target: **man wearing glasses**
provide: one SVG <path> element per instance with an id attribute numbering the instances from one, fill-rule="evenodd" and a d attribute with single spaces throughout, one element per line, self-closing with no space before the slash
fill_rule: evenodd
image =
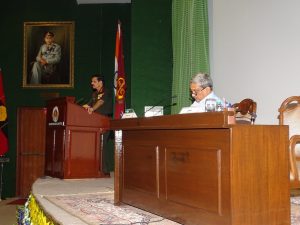
<path id="1" fill-rule="evenodd" d="M 191 107 L 199 107 L 197 111 L 199 112 L 203 112 L 208 111 L 206 108 L 206 100 L 208 99 L 214 101 L 216 106 L 217 101 L 218 102 L 222 102 L 220 98 L 215 95 L 213 91 L 213 83 L 211 77 L 207 74 L 202 73 L 198 73 L 191 79 L 190 83 L 190 87 L 191 95 L 194 99 L 195 100 L 192 104 Z M 210 111 L 216 111 L 214 110 L 216 109 L 212 110 Z"/>

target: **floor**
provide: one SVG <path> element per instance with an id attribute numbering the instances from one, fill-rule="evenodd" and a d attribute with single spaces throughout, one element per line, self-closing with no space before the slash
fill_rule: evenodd
<path id="1" fill-rule="evenodd" d="M 63 180 L 56 178 L 52 178 L 49 183 L 49 179 L 38 179 L 33 186 L 33 192 L 37 194 L 37 198 L 48 208 L 49 212 L 51 212 L 57 216 L 57 220 L 63 224 L 76 224 L 80 225 L 83 223 L 78 218 L 71 216 L 67 213 L 61 210 L 55 206 L 50 204 L 43 199 L 43 194 L 56 194 L 57 192 L 62 193 L 69 193 L 67 194 L 76 193 L 92 193 L 97 190 L 101 190 L 103 184 L 107 187 L 113 189 L 113 173 L 111 178 L 106 178 L 102 179 L 100 187 L 99 179 L 86 179 L 76 180 L 78 179 Z M 16 198 L 9 198 L 11 199 L 0 200 L 0 225 L 16 225 L 16 211 L 18 205 L 12 204 L 6 204 L 18 199 Z M 89 180 L 89 182 L 85 181 Z"/>
<path id="2" fill-rule="evenodd" d="M 16 210 L 18 205 L 8 204 L 7 203 L 11 202 L 17 199 L 15 198 L 11 198 L 9 199 L 1 200 L 0 203 L 0 225 L 12 225 L 16 224 Z"/>
<path id="3" fill-rule="evenodd" d="M 114 175 L 112 172 L 110 178 L 102 178 L 80 179 L 67 179 L 63 180 L 58 178 L 46 177 L 40 178 L 35 181 L 32 187 L 32 192 L 37 200 L 41 206 L 47 213 L 51 217 L 59 224 L 66 225 L 87 225 L 87 223 L 75 214 L 73 214 L 64 210 L 56 204 L 50 201 L 49 201 L 48 197 L 55 196 L 73 195 L 84 194 L 88 194 L 109 192 L 113 192 L 114 188 Z M 10 201 L 5 200 L 1 203 L 0 212 L 0 225 L 12 225 L 16 224 L 16 205 L 6 205 L 6 203 Z M 157 224 L 165 224 L 163 225 L 178 224 L 174 222 L 166 219 L 162 223 L 154 222 Z"/>
<path id="4" fill-rule="evenodd" d="M 74 225 L 87 225 L 83 221 L 76 217 L 63 210 L 47 200 L 44 196 L 71 194 L 75 194 L 92 193 L 100 192 L 108 188 L 112 190 L 114 186 L 114 182 L 113 175 L 109 178 L 102 178 L 80 179 L 67 179 L 63 180 L 58 178 L 44 177 L 44 179 L 39 178 L 32 186 L 32 193 L 34 193 L 36 199 L 41 205 L 45 209 L 47 209 L 47 214 L 52 215 L 59 224 Z"/>
<path id="5" fill-rule="evenodd" d="M 0 225 L 15 225 L 16 223 L 16 210 L 18 205 L 8 204 L 6 204 L 13 201 L 17 199 L 15 198 L 9 198 L 11 199 L 0 200 Z M 45 190 L 45 186 L 41 189 L 37 188 L 39 190 L 35 190 L 38 192 L 42 195 L 46 190 L 49 194 L 49 190 L 51 193 L 51 188 L 53 191 L 53 189 L 52 185 Z M 92 185 L 88 187 L 84 187 L 87 193 L 91 191 L 98 186 L 96 181 L 93 183 L 96 185 Z M 296 190 L 291 190 L 291 196 L 300 196 L 300 189 Z M 107 183 L 107 187 L 112 187 L 113 185 L 113 180 L 111 179 L 106 179 Z M 39 187 L 45 185 L 49 185 L 43 182 L 43 180 L 40 180 L 39 183 Z M 70 194 L 70 189 L 64 187 L 64 191 L 66 191 Z M 69 183 L 71 183 L 75 181 L 76 180 L 70 180 Z M 72 191 L 76 191 L 76 187 L 75 190 L 73 185 Z M 65 218 L 65 214 L 61 216 Z M 58 183 L 60 183 L 60 180 L 57 180 Z M 56 185 L 56 183 L 53 184 Z M 78 223 L 73 223 L 76 224 Z"/>

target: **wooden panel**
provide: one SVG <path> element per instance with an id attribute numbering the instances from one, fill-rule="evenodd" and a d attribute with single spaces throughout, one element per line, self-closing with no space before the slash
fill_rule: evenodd
<path id="1" fill-rule="evenodd" d="M 212 119 L 205 114 L 200 118 L 202 114 L 196 114 L 181 118 L 177 115 L 150 119 L 144 118 L 112 121 L 112 127 L 122 130 L 122 140 L 117 140 L 116 145 L 117 161 L 116 172 L 116 204 L 120 201 L 166 217 L 182 224 L 199 225 L 259 225 L 290 225 L 290 220 L 288 149 L 288 126 L 258 125 L 227 125 L 223 123 L 216 124 L 217 119 L 212 121 L 212 126 L 208 125 L 210 121 L 202 121 L 206 119 Z M 147 176 L 148 180 L 141 178 L 133 178 L 144 184 L 138 184 L 138 188 L 127 188 L 134 186 L 134 180 L 128 176 L 135 173 L 135 169 L 139 172 L 134 176 Z M 180 124 L 184 122 L 196 122 L 191 124 Z"/>
<path id="2" fill-rule="evenodd" d="M 56 124 L 60 123 L 63 125 L 77 126 L 86 127 L 100 127 L 107 130 L 109 127 L 109 118 L 105 116 L 101 115 L 97 113 L 88 114 L 86 110 L 81 106 L 74 103 L 74 97 L 64 97 L 47 101 L 47 108 L 48 112 L 47 117 L 47 122 L 50 123 L 56 123 Z M 57 107 L 58 111 L 58 115 L 57 122 L 53 121 L 52 114 L 54 107 Z"/>
<path id="3" fill-rule="evenodd" d="M 46 132 L 47 136 L 46 157 L 45 174 L 49 176 L 60 177 L 58 178 L 63 178 L 64 174 L 64 157 L 65 145 L 64 147 L 65 141 L 65 128 L 63 127 L 52 127 L 46 130 L 48 131 Z"/>
<path id="4" fill-rule="evenodd" d="M 47 143 L 46 147 L 45 158 L 45 175 L 51 176 L 53 175 L 52 170 L 53 172 L 53 161 L 55 146 L 55 133 L 57 132 L 52 129 L 47 129 L 46 134 L 46 143 Z"/>
<path id="5" fill-rule="evenodd" d="M 47 102 L 47 131 L 46 152 L 47 156 L 46 161 L 46 174 L 52 176 L 62 178 L 92 178 L 106 175 L 101 172 L 101 154 L 100 152 L 102 147 L 100 137 L 101 139 L 101 133 L 109 128 L 109 118 L 96 113 L 90 114 L 80 106 L 73 103 L 74 101 L 74 97 L 64 97 L 62 98 L 54 99 Z"/>
<path id="6" fill-rule="evenodd" d="M 122 200 L 124 202 L 165 216 L 180 223 L 189 224 L 201 224 L 206 225 L 208 221 L 212 224 L 230 224 L 230 182 L 229 184 L 230 153 L 229 142 L 230 134 L 228 129 L 202 129 L 200 130 L 158 130 L 154 132 L 150 130 L 123 131 L 124 149 L 123 167 L 124 175 L 123 179 Z"/>
<path id="7" fill-rule="evenodd" d="M 221 215 L 221 189 L 220 191 L 221 183 L 221 149 L 185 148 L 166 148 L 166 187 L 167 199 L 174 202 L 197 208 Z"/>
<path id="8" fill-rule="evenodd" d="M 24 153 L 28 152 L 35 153 L 40 153 L 44 154 L 45 150 L 45 127 L 46 123 L 45 119 L 46 113 L 46 108 L 31 108 L 25 107 L 18 109 L 18 134 L 20 135 L 18 140 L 19 148 L 20 153 Z M 33 140 L 34 137 L 34 142 Z"/>
<path id="9" fill-rule="evenodd" d="M 44 175 L 44 155 L 38 155 L 32 154 L 34 155 L 26 154 L 23 154 L 19 155 L 19 164 L 18 169 L 19 167 L 18 178 L 19 182 L 18 183 L 17 196 L 25 198 L 29 195 L 32 189 L 32 185 L 36 180 Z"/>
<path id="10" fill-rule="evenodd" d="M 80 178 L 95 177 L 99 176 L 100 167 L 99 162 L 101 162 L 100 156 L 100 145 L 99 141 L 100 133 L 98 129 L 94 129 L 94 130 L 75 127 L 68 127 L 67 132 L 69 140 L 68 141 L 69 144 L 66 151 L 65 156 L 65 162 L 66 166 L 65 171 L 65 178 L 74 178 L 72 177 Z"/>
<path id="11" fill-rule="evenodd" d="M 110 125 L 111 130 L 128 130 L 159 129 L 180 129 L 203 128 L 217 128 L 226 127 L 230 126 L 233 122 L 231 117 L 234 115 L 234 111 L 224 111 L 222 112 L 216 112 L 184 114 L 171 115 L 150 117 L 138 118 L 133 118 L 118 120 L 111 120 Z"/>
<path id="12" fill-rule="evenodd" d="M 234 224 L 290 224 L 290 201 L 288 151 L 288 130 L 281 126 L 236 126 L 232 131 L 232 193 L 232 212 Z"/>
<path id="13" fill-rule="evenodd" d="M 51 129 L 53 133 L 53 137 L 54 137 L 52 141 L 53 141 L 54 145 L 53 149 L 52 162 L 53 167 L 52 168 L 52 176 L 57 177 L 63 178 L 64 176 L 64 166 L 65 142 L 65 138 L 66 132 L 64 127 L 56 127 L 58 128 Z"/>
<path id="14" fill-rule="evenodd" d="M 124 151 L 124 189 L 134 189 L 149 193 L 150 194 L 156 195 L 157 180 L 156 179 L 156 155 L 155 146 L 151 146 L 139 145 L 134 146 L 128 145 L 130 146 L 125 146 Z"/>
<path id="15" fill-rule="evenodd" d="M 33 182 L 38 178 L 44 175 L 45 155 L 45 142 L 46 108 L 37 108 L 23 107 L 18 109 L 17 140 L 17 178 L 16 195 L 22 197 L 27 197 L 30 193 Z"/>
<path id="16" fill-rule="evenodd" d="M 76 104 L 68 103 L 67 106 L 67 113 L 66 124 L 70 126 L 74 126 L 93 127 L 99 127 L 104 130 L 107 130 L 109 127 L 109 121 L 110 121 L 108 117 L 95 113 L 89 114 L 86 109 L 83 108 L 83 107 Z"/>

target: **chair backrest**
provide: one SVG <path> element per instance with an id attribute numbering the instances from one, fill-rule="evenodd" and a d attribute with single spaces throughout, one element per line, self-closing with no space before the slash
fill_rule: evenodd
<path id="1" fill-rule="evenodd" d="M 289 125 L 289 136 L 291 137 L 294 135 L 300 135 L 300 96 L 292 96 L 283 101 L 283 102 L 278 110 L 279 112 L 279 124 L 282 125 Z"/>
<path id="2" fill-rule="evenodd" d="M 279 125 L 289 125 L 290 149 L 289 153 L 290 161 L 290 180 L 291 188 L 299 188 L 300 186 L 299 171 L 300 167 L 300 163 L 299 159 L 300 155 L 300 96 L 291 96 L 283 101 L 279 109 L 278 108 L 279 114 Z"/>
<path id="3" fill-rule="evenodd" d="M 257 116 L 256 111 L 257 107 L 257 103 L 253 100 L 249 98 L 245 98 L 247 99 L 243 99 L 241 102 L 233 104 L 233 108 L 235 109 L 235 115 L 236 123 L 239 124 L 254 124 Z"/>

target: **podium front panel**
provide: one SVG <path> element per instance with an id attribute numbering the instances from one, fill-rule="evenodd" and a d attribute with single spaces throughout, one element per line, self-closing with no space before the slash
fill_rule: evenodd
<path id="1" fill-rule="evenodd" d="M 104 175 L 101 170 L 101 159 L 102 153 L 101 134 L 109 129 L 109 118 L 96 113 L 89 114 L 84 108 L 74 103 L 74 97 L 64 97 L 48 101 L 47 106 L 47 122 L 46 157 L 45 171 L 46 175 L 62 178 L 92 178 L 103 177 Z"/>
<path id="2" fill-rule="evenodd" d="M 65 178 L 77 178 L 96 177 L 100 177 L 101 160 L 99 157 L 101 156 L 100 151 L 101 141 L 99 129 L 90 129 L 79 127 L 73 127 L 69 126 L 67 130 L 67 134 L 68 142 L 65 155 L 65 159 L 67 163 L 65 170 Z"/>

